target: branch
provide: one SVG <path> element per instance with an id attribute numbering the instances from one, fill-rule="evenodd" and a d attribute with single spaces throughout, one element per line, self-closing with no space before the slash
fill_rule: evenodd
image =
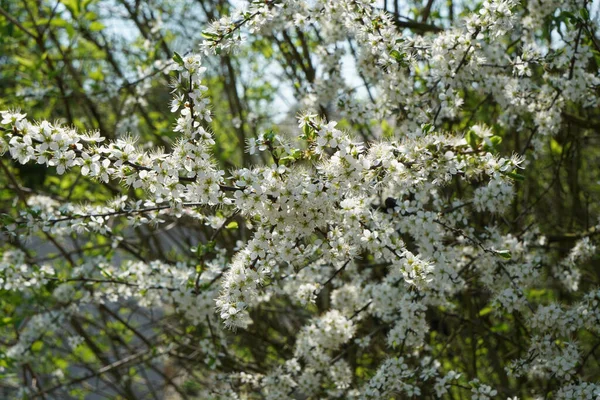
<path id="1" fill-rule="evenodd" d="M 26 28 L 17 20 L 1 7 L 0 8 L 0 14 L 1 14 L 6 17 L 9 21 L 18 27 L 19 29 L 32 38 L 37 41 L 38 37 L 33 33 Z"/>

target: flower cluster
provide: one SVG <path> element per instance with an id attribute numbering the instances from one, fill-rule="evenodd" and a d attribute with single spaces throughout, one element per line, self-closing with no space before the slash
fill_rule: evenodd
<path id="1" fill-rule="evenodd" d="M 108 141 L 105 132 L 84 133 L 60 123 L 32 122 L 20 111 L 1 111 L 0 152 L 14 164 L 1 163 L 15 193 L 14 208 L 0 217 L 10 244 L 0 250 L 0 294 L 19 295 L 33 306 L 9 310 L 20 317 L 6 320 L 7 350 L 0 352 L 0 368 L 28 369 L 35 358 L 53 363 L 53 352 L 84 347 L 97 348 L 82 326 L 95 326 L 88 310 L 97 305 L 131 332 L 131 343 L 142 345 L 140 359 L 152 366 L 145 354 L 168 356 L 207 371 L 200 398 L 445 398 L 487 399 L 513 396 L 513 376 L 537 389 L 546 381 L 557 399 L 596 398 L 600 388 L 580 373 L 591 361 L 600 331 L 600 291 L 583 278 L 586 264 L 597 259 L 596 226 L 582 232 L 547 238 L 529 212 L 541 199 L 515 202 L 524 168 L 537 157 L 545 157 L 544 148 L 561 160 L 566 150 L 558 141 L 562 120 L 580 121 L 572 112 L 597 108 L 600 79 L 588 68 L 595 40 L 581 40 L 584 30 L 593 31 L 593 22 L 580 18 L 577 30 L 561 36 L 561 52 L 535 44 L 540 21 L 553 15 L 531 1 L 525 11 L 516 0 L 484 0 L 478 10 L 447 29 L 394 17 L 368 1 L 307 2 L 287 0 L 254 2 L 210 24 L 201 48 L 208 54 L 244 47 L 245 37 L 318 31 L 313 65 L 301 65 L 308 81 L 298 85 L 298 102 L 312 109 L 300 113 L 293 131 L 265 130 L 247 139 L 247 152 L 266 163 L 225 168 L 213 157 L 215 121 L 204 77 L 207 70 L 200 55 L 175 53 L 172 63 L 173 142 L 165 149 L 150 148 L 137 137 L 122 135 Z M 61 176 L 81 175 L 75 180 L 111 191 L 113 198 L 79 203 L 70 194 L 41 195 L 20 184 L 12 171 L 24 164 L 38 164 Z M 112 310 L 125 302 L 165 314 L 150 345 L 145 335 Z M 372 102 L 358 100 L 341 75 L 340 63 L 348 42 Z M 41 239 L 59 252 L 44 259 L 28 249 L 28 244 Z M 513 132 L 520 147 L 511 156 L 500 144 Z M 433 34 L 409 36 L 398 27 L 415 25 Z M 497 347 L 511 359 L 500 360 L 485 353 Z M 495 118 L 481 122 L 482 106 Z M 560 6 L 572 11 L 580 2 L 568 1 Z M 181 228 L 181 238 L 169 236 L 174 226 Z M 459 360 L 468 347 L 472 363 Z M 565 288 L 569 299 L 561 302 L 560 288 Z M 57 339 L 53 348 L 41 344 Z M 496 387 L 495 376 L 507 384 Z M 32 385 L 33 393 L 46 390 Z"/>

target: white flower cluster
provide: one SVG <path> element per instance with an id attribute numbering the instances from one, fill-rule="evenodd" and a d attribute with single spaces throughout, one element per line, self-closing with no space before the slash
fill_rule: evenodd
<path id="1" fill-rule="evenodd" d="M 600 395 L 600 386 L 596 384 L 584 382 L 580 384 L 573 384 L 560 388 L 556 395 L 556 398 L 562 400 L 569 400 L 573 399 L 590 400 L 597 399 Z"/>
<path id="2" fill-rule="evenodd" d="M 174 130 L 183 134 L 170 154 L 151 154 L 135 147 L 135 139 L 119 139 L 107 145 L 99 145 L 105 139 L 97 132 L 83 135 L 68 127 L 50 124 L 46 120 L 39 124 L 33 124 L 27 121 L 24 114 L 2 111 L 3 124 L 10 124 L 12 128 L 5 137 L 11 156 L 23 164 L 32 161 L 52 167 L 61 175 L 68 169 L 80 166 L 82 175 L 92 177 L 104 182 L 116 180 L 134 188 L 140 188 L 152 194 L 156 203 L 168 202 L 174 207 L 193 198 L 203 204 L 218 204 L 223 193 L 220 186 L 223 180 L 223 171 L 217 171 L 210 155 L 210 146 L 215 142 L 201 125 L 202 121 L 211 121 L 209 108 L 203 94 L 206 89 L 200 82 L 205 69 L 201 64 L 199 56 L 189 56 L 184 59 L 180 58 L 179 77 L 175 84 L 175 97 L 173 110 L 178 110 L 180 101 L 182 108 Z"/>
<path id="3" fill-rule="evenodd" d="M 338 349 L 341 345 L 348 342 L 353 336 L 356 329 L 352 321 L 345 317 L 338 310 L 332 310 L 325 314 L 312 324 L 305 326 L 298 336 L 295 352 L 296 357 L 302 358 L 311 366 L 322 368 L 327 366 L 330 360 L 327 352 Z"/>
<path id="4" fill-rule="evenodd" d="M 44 285 L 48 282 L 48 278 L 55 275 L 55 271 L 52 266 L 48 265 L 35 266 L 27 262 L 25 253 L 19 250 L 13 250 L 4 252 L 0 261 L 0 289 L 9 291 L 18 290 L 20 291 L 26 288 L 38 288 Z"/>
<path id="5" fill-rule="evenodd" d="M 34 300 L 37 291 L 46 291 L 54 309 L 33 309 L 5 354 L 17 366 L 39 357 L 38 344 L 90 306 L 132 300 L 143 307 L 168 309 L 205 336 L 197 344 L 178 331 L 176 356 L 193 346 L 213 375 L 201 398 L 253 398 L 249 393 L 266 398 L 338 398 L 445 397 L 460 389 L 473 399 L 495 399 L 501 389 L 471 370 L 442 355 L 461 332 L 447 332 L 447 320 L 458 319 L 468 330 L 484 329 L 493 341 L 523 350 L 519 359 L 510 360 L 509 373 L 526 379 L 556 381 L 556 398 L 595 398 L 600 389 L 577 374 L 593 353 L 583 348 L 580 331 L 600 335 L 600 291 L 584 282 L 579 268 L 597 256 L 596 229 L 566 237 L 576 244 L 559 256 L 534 224 L 507 234 L 517 223 L 502 218 L 512 203 L 528 150 L 538 156 L 569 113 L 598 106 L 598 79 L 585 66 L 593 45 L 570 33 L 560 37 L 565 49 L 558 55 L 536 43 L 534 32 L 551 13 L 529 1 L 527 18 L 516 0 L 484 0 L 477 13 L 434 35 L 403 37 L 392 17 L 367 0 L 311 1 L 257 1 L 212 23 L 205 33 L 204 51 L 218 53 L 243 45 L 245 35 L 278 34 L 289 28 L 317 27 L 323 37 L 314 54 L 328 67 L 315 69 L 313 79 L 299 90 L 303 102 L 320 110 L 300 113 L 297 134 L 288 136 L 268 130 L 248 139 L 248 153 L 270 160 L 268 165 L 236 167 L 226 173 L 212 157 L 211 109 L 202 79 L 206 70 L 199 55 L 174 56 L 172 112 L 178 114 L 174 129 L 177 139 L 168 150 L 149 150 L 127 135 L 107 142 L 102 131 L 83 134 L 66 125 L 31 122 L 19 111 L 1 111 L 0 152 L 19 164 L 34 163 L 55 169 L 57 175 L 79 173 L 85 179 L 130 191 L 104 203 L 76 204 L 65 198 L 19 192 L 17 209 L 2 217 L 2 228 L 17 245 L 38 235 L 54 243 L 79 236 L 100 239 L 107 250 L 126 249 L 138 259 L 106 255 L 74 258 L 66 251 L 46 261 L 19 249 L 1 250 L 0 290 Z M 132 229 L 161 228 L 187 220 L 214 234 L 192 250 L 195 259 L 152 260 L 136 252 L 126 238 Z M 278 355 L 259 360 L 251 351 L 241 351 L 235 334 L 259 335 L 252 324 L 284 303 L 284 329 L 293 333 Z M 342 78 L 339 64 L 347 41 L 357 46 L 356 59 L 366 86 L 376 94 L 371 104 L 356 100 Z M 499 129 L 527 137 L 523 154 L 501 157 Z M 545 282 L 545 269 L 572 293 L 574 299 L 560 304 Z M 220 232 L 243 225 L 242 234 L 222 248 L 216 238 Z M 478 108 L 492 105 L 498 120 L 478 122 Z M 486 304 L 463 315 L 456 305 L 475 298 Z M 338 123 L 325 117 L 336 102 L 344 120 Z M 366 130 L 359 137 L 342 128 L 349 120 Z M 81 345 L 81 337 L 64 330 L 70 348 Z M 472 97 L 485 99 L 475 110 L 463 110 Z M 276 347 L 280 335 L 267 332 L 264 342 Z M 520 342 L 503 332 L 515 324 Z M 572 11 L 577 1 L 554 3 Z M 481 343 L 470 337 L 474 358 Z M 442 133 L 442 121 L 457 130 Z M 500 375 L 509 359 L 504 362 L 492 375 Z"/>
<path id="6" fill-rule="evenodd" d="M 503 35 L 512 28 L 515 17 L 512 10 L 515 6 L 519 4 L 519 0 L 485 0 L 482 5 L 478 13 L 475 14 L 467 20 L 467 25 L 470 32 L 474 32 L 481 29 L 490 30 L 495 37 Z"/>
<path id="7" fill-rule="evenodd" d="M 577 241 L 577 242 L 568 255 L 561 263 L 557 265 L 553 272 L 560 282 L 571 291 L 577 291 L 579 286 L 580 276 L 580 272 L 578 266 L 584 263 L 596 254 L 596 247 L 588 236 Z"/>
<path id="8" fill-rule="evenodd" d="M 471 397 L 472 400 L 486 400 L 494 398 L 497 394 L 497 391 L 493 389 L 489 386 L 484 384 L 481 384 L 479 380 L 476 379 L 468 383 L 473 387 L 472 391 L 473 395 Z"/>
<path id="9" fill-rule="evenodd" d="M 531 338 L 532 342 L 528 352 L 528 358 L 515 360 L 508 371 L 517 376 L 527 373 L 533 376 L 544 377 L 550 375 L 555 376 L 568 382 L 574 375 L 578 362 L 579 364 L 580 355 L 576 344 L 569 342 L 562 342 L 558 340 L 553 340 L 549 334 L 542 337 L 535 336 Z"/>

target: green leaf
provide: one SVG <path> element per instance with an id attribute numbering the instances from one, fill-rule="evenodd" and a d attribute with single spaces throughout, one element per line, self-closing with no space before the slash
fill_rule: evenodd
<path id="1" fill-rule="evenodd" d="M 291 156 L 287 156 L 280 158 L 280 160 L 279 161 L 281 165 L 288 165 L 294 162 L 295 160 L 295 158 Z"/>
<path id="2" fill-rule="evenodd" d="M 496 250 L 495 253 L 499 256 L 507 260 L 509 260 L 512 258 L 511 254 L 509 250 Z"/>
<path id="3" fill-rule="evenodd" d="M 495 146 L 498 146 L 502 141 L 502 137 L 498 136 L 492 136 L 490 139 L 491 143 Z"/>
<path id="4" fill-rule="evenodd" d="M 34 67 L 35 64 L 33 60 L 32 59 L 19 56 L 15 56 L 17 55 L 13 56 L 14 59 L 19 62 L 19 64 L 23 65 L 26 67 L 30 68 Z"/>
<path id="5" fill-rule="evenodd" d="M 101 69 L 97 69 L 91 72 L 90 71 L 89 77 L 94 80 L 97 81 L 103 81 L 105 77 Z"/>
<path id="6" fill-rule="evenodd" d="M 422 129 L 424 133 L 430 133 L 432 130 L 433 132 L 434 126 L 431 124 L 427 123 L 422 126 Z"/>
<path id="7" fill-rule="evenodd" d="M 312 135 L 311 136 L 312 131 L 311 127 L 307 124 L 306 123 L 303 127 L 303 135 L 305 139 L 310 139 Z"/>
<path id="8" fill-rule="evenodd" d="M 484 316 L 492 312 L 494 310 L 491 307 L 487 306 L 479 311 L 479 316 Z"/>
<path id="9" fill-rule="evenodd" d="M 105 25 L 98 21 L 95 21 L 91 23 L 89 27 L 90 31 L 94 32 L 95 31 L 100 31 L 104 29 L 105 27 Z"/>
<path id="10" fill-rule="evenodd" d="M 515 180 L 519 181 L 523 181 L 525 180 L 525 176 L 521 174 L 514 172 L 509 172 L 511 173 L 506 173 L 506 175 Z"/>
<path id="11" fill-rule="evenodd" d="M 567 11 L 563 11 L 560 15 L 560 19 L 561 18 L 566 22 L 567 18 L 571 24 L 576 24 L 578 20 L 578 17 L 572 13 Z"/>
<path id="12" fill-rule="evenodd" d="M 563 16 L 569 18 L 576 18 L 576 16 L 572 13 L 568 11 L 562 11 L 560 15 L 561 16 Z"/>
<path id="13" fill-rule="evenodd" d="M 553 138 L 552 138 L 550 143 L 550 147 L 552 154 L 556 156 L 560 156 L 562 154 L 563 150 L 563 146 L 557 141 Z"/>
<path id="14" fill-rule="evenodd" d="M 106 270 L 102 269 L 100 272 L 102 276 L 106 277 L 107 278 L 112 278 L 112 276 L 111 272 L 110 272 Z"/>
<path id="15" fill-rule="evenodd" d="M 74 37 L 75 33 L 75 29 L 73 25 L 72 24 L 68 24 L 66 27 L 66 30 L 69 37 L 70 38 Z M 60 74 L 60 71 L 59 72 Z"/>
<path id="16" fill-rule="evenodd" d="M 466 135 L 466 140 L 470 147 L 474 149 L 477 149 L 479 142 L 480 138 L 479 137 L 473 130 L 469 130 Z"/>
<path id="17" fill-rule="evenodd" d="M 235 221 L 230 222 L 225 228 L 228 229 L 237 229 L 238 227 L 238 223 Z"/>
<path id="18" fill-rule="evenodd" d="M 176 63 L 182 66 L 184 65 L 184 61 L 180 54 L 176 52 L 174 52 L 173 59 Z"/>
<path id="19" fill-rule="evenodd" d="M 272 142 L 276 136 L 273 130 L 267 130 L 263 135 L 263 137 L 264 139 Z"/>
<path id="20" fill-rule="evenodd" d="M 539 300 L 545 297 L 548 297 L 549 294 L 552 294 L 546 289 L 529 289 L 527 293 L 528 297 Z"/>
<path id="21" fill-rule="evenodd" d="M 77 17 L 80 13 L 79 0 L 63 0 L 62 2 L 70 11 L 73 15 L 73 17 Z"/>
<path id="22" fill-rule="evenodd" d="M 66 27 L 70 24 L 67 21 L 61 18 L 58 18 L 56 17 L 50 20 L 50 26 L 57 27 Z"/>
<path id="23" fill-rule="evenodd" d="M 403 63 L 405 58 L 406 58 L 406 54 L 401 53 L 397 50 L 395 49 L 391 51 L 390 51 L 389 55 L 395 59 L 398 63 Z"/>
<path id="24" fill-rule="evenodd" d="M 381 123 L 381 127 L 383 135 L 383 137 L 388 138 L 394 137 L 393 136 L 393 129 L 388 122 L 384 119 Z"/>
<path id="25" fill-rule="evenodd" d="M 31 350 L 34 352 L 39 352 L 43 347 L 43 342 L 39 340 L 36 340 L 31 346 Z"/>
<path id="26" fill-rule="evenodd" d="M 94 354 L 88 347 L 81 345 L 74 350 L 74 355 L 82 359 L 84 362 L 89 363 L 93 362 L 96 360 L 96 356 Z"/>
<path id="27" fill-rule="evenodd" d="M 207 39 L 209 39 L 214 40 L 218 38 L 218 35 L 214 33 L 206 31 L 203 31 L 201 34 L 201 36 Z"/>

